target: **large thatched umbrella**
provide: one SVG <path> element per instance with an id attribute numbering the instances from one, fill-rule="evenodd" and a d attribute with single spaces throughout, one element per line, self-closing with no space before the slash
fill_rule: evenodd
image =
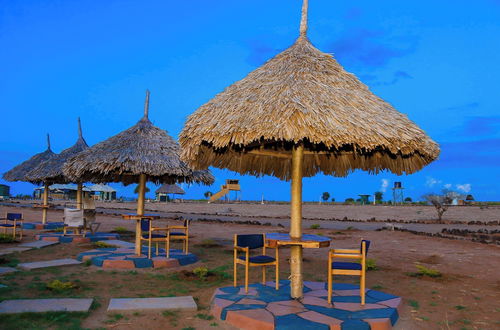
<path id="1" fill-rule="evenodd" d="M 209 171 L 192 171 L 179 157 L 180 152 L 178 143 L 163 130 L 154 126 L 148 118 L 149 104 L 149 91 L 147 91 L 144 109 L 144 116 L 137 124 L 124 131 L 97 144 L 69 160 L 64 167 L 64 173 L 76 180 L 99 183 L 110 182 L 121 182 L 127 185 L 133 183 L 139 183 L 137 215 L 144 215 L 144 205 L 146 181 L 171 184 L 183 182 L 190 183 L 194 182 L 206 184 L 214 183 L 214 178 Z M 140 252 L 140 242 L 136 242 L 136 252 Z M 139 226 L 136 232 L 140 232 Z"/>
<path id="2" fill-rule="evenodd" d="M 385 169 L 397 174 L 414 173 L 438 157 L 439 147 L 418 127 L 403 114 L 399 113 L 389 104 L 370 92 L 368 88 L 352 74 L 347 72 L 332 56 L 316 49 L 307 38 L 307 11 L 308 1 L 304 0 L 299 37 L 292 46 L 276 56 L 241 80 L 228 87 L 189 117 L 180 135 L 181 157 L 195 169 L 204 169 L 210 166 L 229 169 L 242 174 L 271 175 L 291 181 L 291 238 L 299 241 L 302 236 L 301 220 L 302 176 L 310 177 L 320 172 L 328 175 L 345 176 L 358 168 L 375 174 Z M 294 245 L 291 252 L 291 294 L 293 298 L 302 298 L 302 248 Z"/>
<path id="3" fill-rule="evenodd" d="M 10 181 L 24 181 L 28 182 L 31 181 L 26 178 L 27 174 L 37 166 L 42 163 L 51 159 L 57 155 L 51 150 L 50 141 L 50 137 L 47 133 L 47 149 L 43 152 L 35 155 L 29 159 L 18 165 L 9 171 L 3 174 L 3 179 Z M 44 191 L 43 196 L 43 211 L 42 222 L 45 223 L 46 222 L 48 202 L 48 188 L 49 184 L 45 183 Z"/>
<path id="4" fill-rule="evenodd" d="M 45 184 L 66 183 L 72 182 L 63 174 L 63 166 L 66 161 L 84 150 L 88 149 L 88 146 L 83 137 L 80 118 L 78 118 L 78 138 L 75 144 L 71 147 L 64 150 L 59 154 L 40 164 L 27 173 L 26 177 L 30 182 L 39 183 L 44 182 Z M 82 181 L 77 181 L 77 208 L 81 210 L 82 204 L 82 193 L 83 189 Z"/>

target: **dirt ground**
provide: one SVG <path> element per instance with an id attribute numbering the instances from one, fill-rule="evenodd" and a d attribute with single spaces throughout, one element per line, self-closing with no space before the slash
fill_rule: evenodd
<path id="1" fill-rule="evenodd" d="M 81 325 L 87 328 L 146 329 L 181 329 L 191 327 L 197 329 L 232 329 L 223 322 L 208 318 L 210 299 L 216 287 L 232 284 L 232 238 L 235 233 L 279 232 L 282 228 L 234 224 L 192 222 L 190 229 L 190 250 L 198 256 L 200 261 L 190 266 L 168 269 L 128 271 L 113 271 L 85 265 L 51 268 L 29 272 L 21 272 L 0 276 L 0 283 L 8 285 L 13 289 L 1 292 L 0 300 L 11 298 L 50 297 L 70 296 L 75 297 L 94 297 L 99 303 Z M 345 248 L 358 246 L 360 238 L 372 240 L 368 258 L 374 259 L 378 269 L 368 272 L 367 287 L 404 297 L 404 306 L 395 329 L 499 329 L 500 322 L 500 250 L 498 246 L 463 241 L 421 236 L 403 232 L 313 229 L 305 229 L 304 233 L 319 234 L 332 237 L 332 247 Z M 197 301 L 200 311 L 193 313 L 134 313 L 108 314 L 106 310 L 110 297 L 148 297 L 169 295 L 192 295 Z M 344 213 L 351 219 L 358 217 L 406 217 L 410 218 L 428 211 L 423 207 L 422 213 L 416 213 L 416 209 L 374 207 L 378 214 L 370 216 L 354 207 L 347 206 L 340 211 L 328 206 L 305 205 L 305 216 L 330 217 L 342 218 Z M 78 253 L 92 248 L 92 244 L 60 244 L 55 246 L 9 255 L 9 260 L 21 262 L 46 260 L 67 257 L 75 257 Z M 304 252 L 305 280 L 326 281 L 327 265 L 327 249 L 309 249 Z M 288 206 L 235 205 L 231 204 L 230 208 L 235 212 L 252 215 L 286 216 Z M 216 281 L 200 281 L 188 282 L 179 277 L 179 271 L 193 269 L 201 265 L 222 274 Z M 169 211 L 208 212 L 218 213 L 229 206 L 218 204 L 169 204 Z M 499 208 L 482 210 L 478 208 L 467 215 L 450 212 L 449 216 L 466 221 L 473 219 L 499 219 Z M 102 231 L 110 231 L 119 226 L 134 230 L 134 223 L 125 221 L 116 216 L 98 215 Z M 46 289 L 46 283 L 55 279 L 71 281 L 79 287 L 68 293 L 56 293 Z M 26 221 L 40 221 L 40 210 L 0 206 L 0 214 L 9 211 L 23 211 Z M 442 277 L 438 278 L 411 276 L 417 270 L 415 264 L 442 272 Z M 281 251 L 281 278 L 287 278 L 289 273 L 287 248 Z M 62 211 L 50 210 L 49 221 L 61 221 Z M 258 282 L 260 273 L 255 271 L 251 273 L 251 281 Z M 29 235 L 22 241 L 31 241 L 35 231 L 25 231 Z M 215 241 L 220 245 L 207 247 L 202 244 Z M 355 278 L 345 277 L 344 282 L 356 282 Z M 147 209 L 167 206 L 150 204 Z M 0 249 L 12 245 L 0 244 Z M 172 224 L 176 220 L 162 220 Z M 268 278 L 274 277 L 270 270 Z M 483 211 L 490 215 L 485 217 Z"/>

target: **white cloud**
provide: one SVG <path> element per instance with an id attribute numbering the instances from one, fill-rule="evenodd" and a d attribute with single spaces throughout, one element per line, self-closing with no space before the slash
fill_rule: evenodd
<path id="1" fill-rule="evenodd" d="M 469 193 L 471 190 L 471 184 L 467 183 L 465 184 L 458 184 L 456 185 L 456 189 L 464 193 Z"/>
<path id="2" fill-rule="evenodd" d="M 444 185 L 445 190 L 446 189 L 451 189 L 452 188 L 452 184 L 448 184 L 450 183 Z"/>
<path id="3" fill-rule="evenodd" d="M 426 183 L 425 183 L 427 187 L 432 187 L 437 184 L 439 184 L 443 181 L 439 180 L 438 180 L 432 177 L 427 177 Z"/>
<path id="4" fill-rule="evenodd" d="M 383 179 L 381 180 L 381 184 L 380 191 L 382 192 L 386 192 L 387 188 L 389 184 L 389 180 L 387 179 Z"/>

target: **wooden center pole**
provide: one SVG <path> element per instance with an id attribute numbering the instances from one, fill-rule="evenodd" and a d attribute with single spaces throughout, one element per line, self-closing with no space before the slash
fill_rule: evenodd
<path id="1" fill-rule="evenodd" d="M 292 153 L 292 170 L 291 193 L 291 213 L 290 236 L 293 239 L 302 239 L 302 187 L 303 165 L 303 153 L 304 149 L 302 145 L 300 145 L 293 148 Z M 291 249 L 290 263 L 291 273 L 291 297 L 294 299 L 302 299 L 303 295 L 302 259 L 302 246 L 292 246 Z"/>
<path id="2" fill-rule="evenodd" d="M 49 187 L 48 183 L 45 183 L 44 186 L 43 199 L 42 218 L 42 224 L 46 224 L 47 220 L 48 202 Z"/>
<path id="3" fill-rule="evenodd" d="M 77 190 L 76 199 L 77 209 L 81 210 L 82 208 L 82 201 L 83 185 L 82 183 L 78 183 L 77 186 Z"/>
<path id="4" fill-rule="evenodd" d="M 140 216 L 144 215 L 145 194 L 146 182 L 146 174 L 140 174 L 139 179 L 138 195 L 137 210 L 137 215 Z M 141 256 L 141 234 L 142 236 L 141 229 L 141 220 L 136 220 L 136 234 L 135 251 L 136 255 Z"/>

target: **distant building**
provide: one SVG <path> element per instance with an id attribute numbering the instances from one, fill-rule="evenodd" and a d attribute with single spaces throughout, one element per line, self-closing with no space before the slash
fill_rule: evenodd
<path id="1" fill-rule="evenodd" d="M 0 184 L 0 199 L 6 199 L 10 197 L 10 186 L 2 184 Z"/>
<path id="2" fill-rule="evenodd" d="M 369 199 L 369 197 L 372 195 L 366 194 L 359 194 L 360 198 L 359 200 L 361 205 L 366 205 L 370 204 Z"/>
<path id="3" fill-rule="evenodd" d="M 186 192 L 180 187 L 174 184 L 170 185 L 171 184 L 163 184 L 162 186 L 158 188 L 155 192 L 156 196 L 156 200 L 160 202 L 165 202 L 168 200 L 168 196 L 169 194 L 173 195 L 173 199 L 174 199 L 176 194 L 182 195 Z"/>
<path id="4" fill-rule="evenodd" d="M 107 185 L 103 184 L 95 184 L 89 188 L 93 195 L 95 200 L 108 201 L 115 200 L 116 198 L 116 190 L 113 188 Z"/>

